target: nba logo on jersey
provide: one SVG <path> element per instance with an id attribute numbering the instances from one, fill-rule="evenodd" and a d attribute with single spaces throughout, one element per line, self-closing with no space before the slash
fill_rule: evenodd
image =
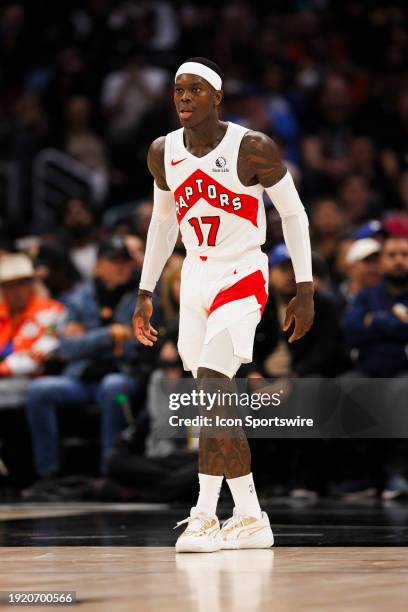
<path id="1" fill-rule="evenodd" d="M 221 156 L 216 159 L 215 164 L 216 168 L 212 168 L 212 172 L 229 172 L 229 169 L 226 167 L 227 163 L 226 158 Z"/>

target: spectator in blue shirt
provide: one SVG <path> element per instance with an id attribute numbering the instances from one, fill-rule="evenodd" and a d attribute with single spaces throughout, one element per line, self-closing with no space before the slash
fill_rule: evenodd
<path id="1" fill-rule="evenodd" d="M 364 375 L 379 377 L 389 377 L 408 372 L 408 239 L 400 237 L 390 237 L 384 243 L 381 259 L 382 280 L 376 285 L 362 290 L 356 297 L 350 307 L 345 320 L 345 327 L 346 335 L 357 370 Z"/>
<path id="2" fill-rule="evenodd" d="M 104 471 L 106 459 L 115 442 L 117 436 L 127 425 L 125 411 L 138 388 L 137 375 L 137 346 L 132 333 L 131 324 L 136 298 L 134 263 L 122 238 L 116 236 L 106 240 L 100 245 L 94 279 L 77 290 L 68 301 L 68 322 L 54 357 L 62 361 L 63 369 L 61 376 L 47 376 L 33 381 L 29 386 L 27 404 L 27 415 L 32 438 L 34 458 L 37 474 L 41 477 L 51 476 L 59 471 L 58 442 L 58 425 L 56 409 L 59 405 L 79 405 L 96 400 L 101 409 L 101 423 L 102 471 Z"/>

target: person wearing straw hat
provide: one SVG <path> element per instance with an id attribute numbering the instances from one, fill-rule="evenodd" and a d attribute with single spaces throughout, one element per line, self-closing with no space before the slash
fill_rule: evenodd
<path id="1" fill-rule="evenodd" d="M 29 257 L 23 253 L 5 254 L 0 260 L 0 286 L 1 290 L 0 315 L 0 377 L 31 376 L 42 372 L 44 360 L 58 345 L 58 332 L 65 319 L 65 307 L 57 301 L 44 296 L 37 290 L 35 270 Z"/>

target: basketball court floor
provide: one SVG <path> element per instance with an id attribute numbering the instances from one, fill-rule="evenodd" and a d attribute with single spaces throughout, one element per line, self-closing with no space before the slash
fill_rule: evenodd
<path id="1" fill-rule="evenodd" d="M 273 610 L 277 612 L 308 611 L 408 611 L 408 504 L 393 502 L 383 505 L 370 501 L 352 504 L 324 501 L 307 504 L 281 498 L 266 506 L 275 532 L 275 548 L 267 550 L 226 551 L 210 554 L 175 554 L 173 546 L 178 533 L 172 526 L 187 515 L 187 508 L 170 508 L 164 505 L 64 503 L 0 505 L 0 590 L 2 594 L 2 610 L 33 608 L 6 604 L 6 592 L 74 591 L 81 611 L 177 611 L 193 612 L 256 611 Z M 35 609 L 47 609 L 37 605 Z"/>

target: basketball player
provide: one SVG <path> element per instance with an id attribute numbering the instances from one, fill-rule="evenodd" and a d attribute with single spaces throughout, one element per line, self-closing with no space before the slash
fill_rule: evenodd
<path id="1" fill-rule="evenodd" d="M 153 142 L 148 152 L 148 167 L 154 178 L 154 206 L 147 239 L 146 250 L 134 320 L 135 335 L 142 344 L 153 347 L 158 334 L 150 324 L 152 313 L 152 294 L 166 262 L 173 250 L 180 229 L 187 254 L 183 265 L 180 294 L 180 316 L 178 349 L 184 365 L 202 385 L 205 381 L 231 381 L 241 364 L 252 360 L 254 334 L 267 300 L 268 273 L 267 258 L 260 248 L 265 240 L 265 215 L 262 192 L 267 192 L 282 218 L 283 233 L 291 258 L 297 282 L 297 294 L 287 306 L 284 331 L 295 325 L 289 341 L 293 342 L 303 337 L 311 327 L 314 316 L 311 252 L 307 217 L 289 172 L 283 164 L 276 146 L 268 136 L 233 123 L 219 121 L 218 108 L 223 98 L 221 69 L 210 60 L 196 56 L 182 64 L 175 75 L 174 102 L 182 127 Z M 201 431 L 199 445 L 199 498 L 186 521 L 187 527 L 176 543 L 177 552 L 212 552 L 220 549 L 263 548 L 273 546 L 273 536 L 268 517 L 260 508 L 252 475 L 249 445 L 244 432 L 212 436 Z M 215 512 L 224 475 L 235 503 L 233 515 L 221 528 Z"/>

